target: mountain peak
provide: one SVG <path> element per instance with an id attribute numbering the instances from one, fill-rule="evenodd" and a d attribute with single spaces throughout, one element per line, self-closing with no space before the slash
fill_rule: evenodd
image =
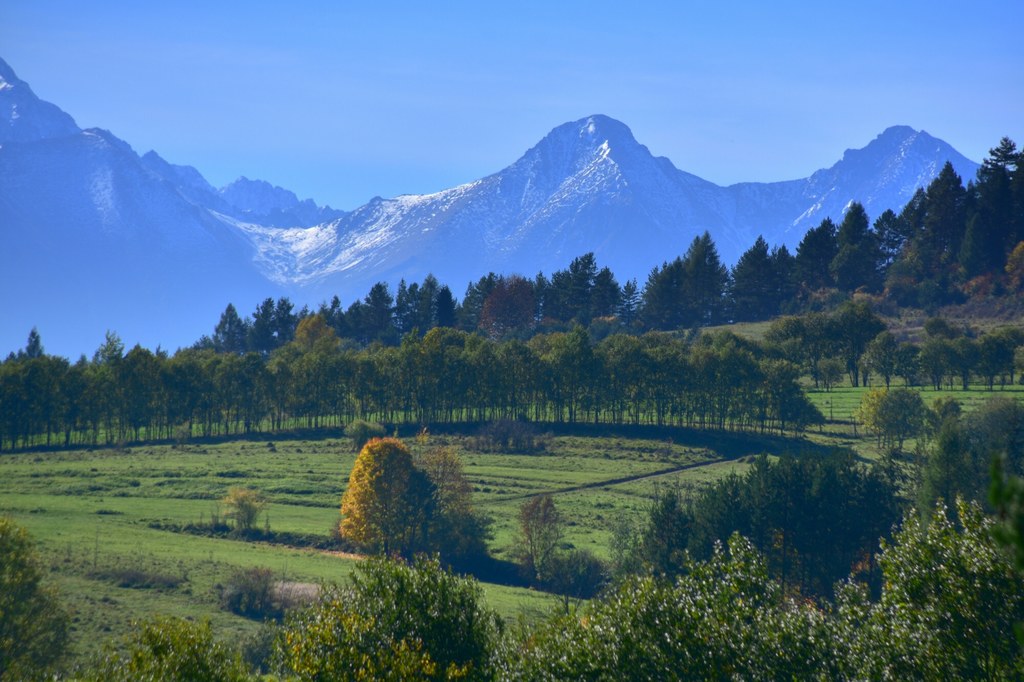
<path id="1" fill-rule="evenodd" d="M 76 134 L 79 130 L 72 117 L 54 105 L 39 99 L 25 82 L 18 78 L 14 71 L 4 60 L 0 59 L 0 144 L 11 142 L 28 142 L 37 140 Z"/>
<path id="2" fill-rule="evenodd" d="M 0 59 L 0 90 L 9 90 L 19 83 L 18 77 L 14 75 L 14 70 L 2 59 Z"/>
<path id="3" fill-rule="evenodd" d="M 631 131 L 627 125 L 617 120 L 602 114 L 595 114 L 576 121 L 565 123 L 552 130 L 541 142 L 558 140 L 564 142 L 574 141 L 586 149 L 596 149 L 606 142 L 613 148 L 638 145 Z"/>

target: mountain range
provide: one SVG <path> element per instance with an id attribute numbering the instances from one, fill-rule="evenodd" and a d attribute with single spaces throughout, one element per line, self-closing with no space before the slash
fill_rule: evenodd
<path id="1" fill-rule="evenodd" d="M 888 208 L 899 210 L 919 187 L 926 186 L 949 160 L 966 183 L 979 167 L 943 141 L 904 125 L 889 128 L 863 148 L 847 150 L 838 162 L 801 180 L 720 186 L 681 170 L 639 143 L 625 124 L 598 114 L 556 127 L 512 165 L 490 176 L 434 194 L 376 198 L 349 212 L 332 209 L 265 182 L 243 178 L 216 189 L 193 167 L 170 164 L 153 151 L 140 155 L 107 130 L 79 128 L 67 113 L 40 98 L 0 59 L 0 288 L 3 306 L 0 347 L 2 353 L 22 347 L 30 329 L 37 326 L 48 351 L 73 357 L 98 347 L 107 328 L 118 332 L 126 342 L 174 349 L 208 333 L 229 301 L 244 315 L 267 296 L 289 295 L 294 302 L 314 304 L 336 294 L 346 303 L 361 297 L 374 282 L 419 281 L 430 272 L 458 294 L 466 284 L 490 271 L 530 276 L 566 267 L 572 258 L 590 251 L 622 281 L 636 277 L 641 285 L 651 268 L 684 253 L 693 237 L 709 230 L 725 263 L 733 264 L 758 236 L 794 250 L 807 229 L 829 216 L 838 221 L 851 201 L 861 201 L 872 219 Z"/>

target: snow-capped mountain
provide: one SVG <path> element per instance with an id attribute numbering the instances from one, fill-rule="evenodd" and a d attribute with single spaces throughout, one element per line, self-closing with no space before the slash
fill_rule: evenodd
<path id="1" fill-rule="evenodd" d="M 927 186 L 948 159 L 967 182 L 978 167 L 939 139 L 906 127 L 891 127 L 862 149 L 847 151 L 838 163 L 801 180 L 719 186 L 678 169 L 666 158 L 652 156 L 623 123 L 599 114 L 558 126 L 509 167 L 485 178 L 433 194 L 377 198 L 348 213 L 300 200 L 293 192 L 245 177 L 221 189 L 213 187 L 194 167 L 171 164 L 152 151 L 139 157 L 126 142 L 101 129 L 80 130 L 69 115 L 42 100 L 0 59 L 0 291 L 2 310 L 0 353 L 22 347 L 31 327 L 37 326 L 49 351 L 72 356 L 97 348 L 106 329 L 117 330 L 126 342 L 174 348 L 209 332 L 228 301 L 244 315 L 265 297 L 286 294 L 301 306 L 337 294 L 346 302 L 362 297 L 374 282 L 419 281 L 430 272 L 458 293 L 466 283 L 492 271 L 528 275 L 565 268 L 571 259 L 590 250 L 623 281 L 635 277 L 642 283 L 651 268 L 684 252 L 694 237 L 709 230 L 725 263 L 732 264 L 760 233 L 771 243 L 795 247 L 806 230 L 828 216 L 838 220 L 851 201 L 862 201 L 873 218 L 887 208 L 900 209 L 918 187 Z"/>
<path id="2" fill-rule="evenodd" d="M 29 142 L 50 137 L 73 134 L 79 130 L 72 117 L 50 103 L 38 99 L 26 82 L 20 80 L 6 62 L 0 59 L 0 145 L 17 142 Z"/>
<path id="3" fill-rule="evenodd" d="M 151 347 L 190 343 L 215 320 L 228 300 L 249 301 L 259 293 L 281 291 L 267 281 L 254 264 L 255 253 L 248 239 L 215 212 L 190 200 L 187 184 L 153 173 L 128 144 L 101 129 L 80 130 L 68 114 L 35 99 L 28 88 L 0 61 L 5 87 L 0 90 L 0 111 L 20 113 L 0 147 L 0 348 L 4 354 L 22 346 L 29 329 L 37 326 L 49 351 L 76 357 L 99 346 L 107 329 L 116 330 L 129 345 L 139 342 Z M 39 119 L 24 121 L 30 111 L 40 112 Z"/>
<path id="4" fill-rule="evenodd" d="M 253 240 L 269 277 L 283 285 L 298 285 L 321 294 L 354 286 L 358 292 L 378 280 L 419 279 L 429 272 L 456 286 L 492 271 L 531 275 L 565 267 L 572 258 L 590 250 L 621 279 L 643 278 L 652 267 L 683 253 L 695 236 L 709 230 L 725 263 L 733 264 L 761 233 L 771 243 L 796 247 L 806 230 L 829 216 L 839 221 L 850 202 L 861 201 L 873 218 L 888 208 L 899 210 L 919 187 L 928 185 L 948 159 L 966 180 L 974 176 L 977 166 L 940 140 L 907 127 L 891 127 L 863 149 L 847 151 L 838 163 L 805 179 L 774 183 L 743 183 L 722 188 L 676 168 L 667 158 L 654 157 L 620 121 L 597 115 L 559 126 L 511 166 L 486 178 L 434 194 L 379 198 L 330 223 L 304 229 L 272 230 L 259 226 L 239 225 Z"/>

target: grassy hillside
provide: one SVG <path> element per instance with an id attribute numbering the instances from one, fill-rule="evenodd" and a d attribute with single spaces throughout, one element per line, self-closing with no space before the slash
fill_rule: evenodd
<path id="1" fill-rule="evenodd" d="M 262 439 L 18 453 L 0 455 L 0 514 L 9 515 L 29 529 L 74 620 L 74 655 L 81 658 L 98 650 L 104 642 L 127 631 L 131 621 L 160 613 L 210 619 L 220 636 L 240 642 L 257 631 L 260 625 L 220 609 L 218 592 L 238 568 L 269 567 L 278 580 L 305 584 L 345 581 L 357 558 L 307 546 L 318 540 L 327 545 L 339 519 L 339 502 L 355 457 L 348 440 L 335 436 L 316 439 Z M 865 389 L 842 386 L 827 392 L 811 390 L 809 394 L 829 422 L 800 439 L 651 427 L 567 426 L 539 435 L 537 450 L 526 455 L 480 451 L 470 429 L 434 433 L 424 440 L 403 433 L 413 451 L 447 444 L 460 451 L 475 502 L 494 519 L 490 553 L 499 560 L 514 560 L 519 506 L 533 494 L 551 492 L 566 521 L 565 544 L 608 558 L 611 532 L 617 519 L 641 520 L 657 486 L 676 486 L 689 493 L 732 472 L 743 472 L 753 455 L 795 453 L 817 456 L 834 447 L 851 447 L 867 460 L 878 456 L 872 439 L 854 425 L 853 416 Z M 206 522 L 224 513 L 219 502 L 233 485 L 261 490 L 271 503 L 257 525 L 304 540 L 304 547 L 184 533 L 175 527 Z M 488 604 L 506 617 L 532 619 L 556 606 L 556 599 L 538 591 L 502 585 L 483 584 Z M 978 390 L 921 391 L 926 404 L 941 396 L 953 396 L 970 409 L 992 394 Z M 1024 399 L 1023 386 L 993 392 Z"/>

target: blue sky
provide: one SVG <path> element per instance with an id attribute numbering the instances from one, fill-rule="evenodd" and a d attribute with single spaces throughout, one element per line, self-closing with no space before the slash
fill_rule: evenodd
<path id="1" fill-rule="evenodd" d="M 218 187 L 241 175 L 264 179 L 338 208 L 352 209 L 373 196 L 432 192 L 500 170 L 560 123 L 600 112 L 622 120 L 654 154 L 669 157 L 677 167 L 719 184 L 798 178 L 836 162 L 847 147 L 862 147 L 889 125 L 906 124 L 940 137 L 977 162 L 1005 134 L 1024 144 L 1024 41 L 1019 40 L 1024 4 L 1019 1 L 802 3 L 728 2 L 614 3 L 602 2 L 294 3 L 173 2 L 164 3 L 4 0 L 0 7 L 0 54 L 39 95 L 68 111 L 82 127 L 107 127 L 141 153 L 153 148 L 170 162 L 193 165 Z"/>

